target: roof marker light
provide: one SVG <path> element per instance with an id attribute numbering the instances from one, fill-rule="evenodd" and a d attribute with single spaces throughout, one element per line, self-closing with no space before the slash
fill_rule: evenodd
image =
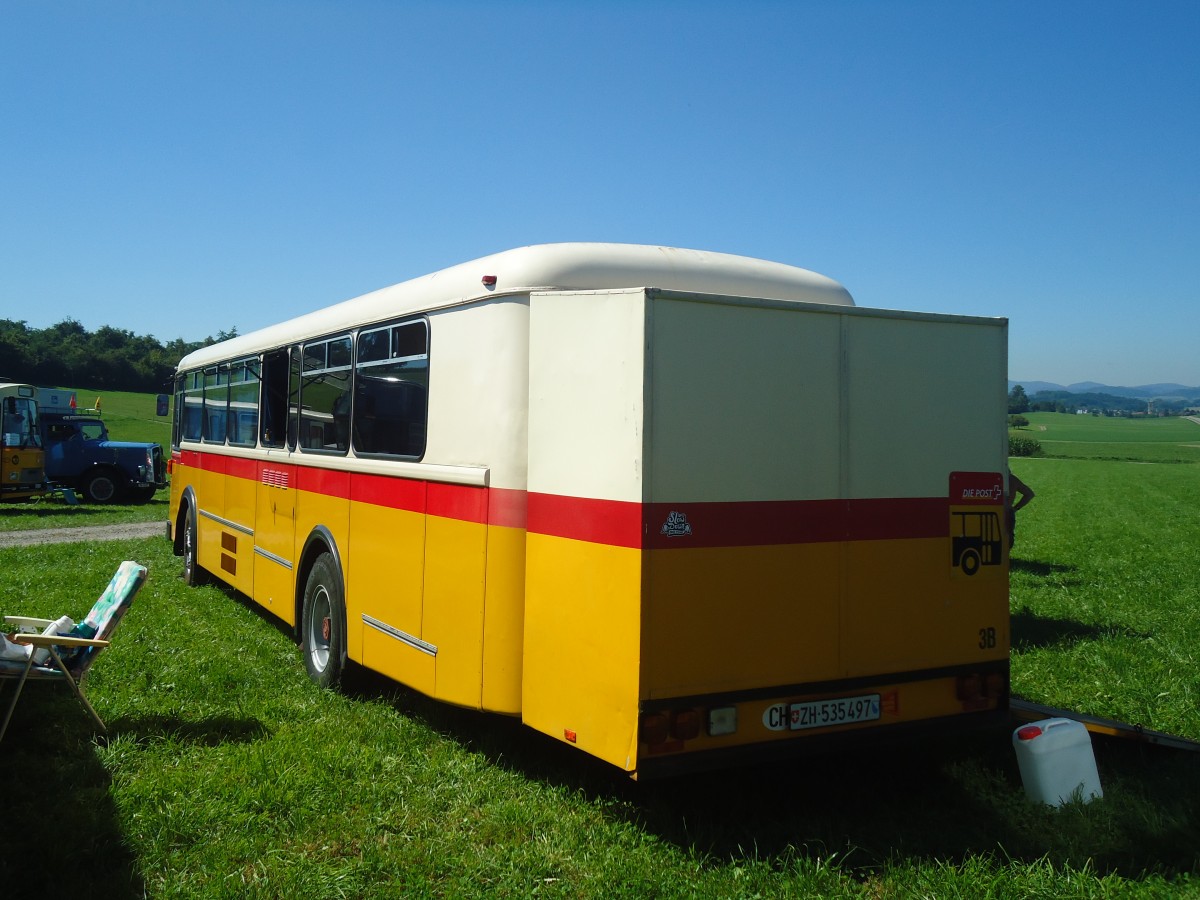
<path id="1" fill-rule="evenodd" d="M 498 279 L 496 275 L 484 275 L 482 278 L 482 284 L 486 287 L 495 287 Z"/>

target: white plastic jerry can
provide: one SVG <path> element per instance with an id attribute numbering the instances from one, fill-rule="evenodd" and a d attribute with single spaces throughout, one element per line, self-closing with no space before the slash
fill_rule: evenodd
<path id="1" fill-rule="evenodd" d="M 1080 722 L 1065 718 L 1050 718 L 1019 727 L 1013 732 L 1013 742 L 1026 795 L 1032 800 L 1053 806 L 1059 806 L 1076 797 L 1086 802 L 1103 797 L 1090 737 L 1085 726 Z"/>

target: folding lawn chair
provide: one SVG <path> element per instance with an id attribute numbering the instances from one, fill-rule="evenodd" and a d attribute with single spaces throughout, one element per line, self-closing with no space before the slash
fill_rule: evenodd
<path id="1" fill-rule="evenodd" d="M 0 687 L 5 681 L 16 680 L 16 690 L 0 727 L 1 742 L 26 681 L 33 680 L 65 682 L 94 720 L 102 733 L 106 733 L 106 726 L 82 693 L 84 679 L 98 655 L 110 644 L 112 635 L 130 605 L 147 578 L 147 568 L 133 561 L 124 561 L 84 620 L 68 633 L 47 635 L 25 631 L 17 633 L 16 642 L 31 645 L 31 652 L 25 660 L 0 659 Z M 43 629 L 54 620 L 5 615 L 5 632 L 11 627 L 21 629 Z M 38 648 L 47 650 L 47 658 L 39 660 Z"/>

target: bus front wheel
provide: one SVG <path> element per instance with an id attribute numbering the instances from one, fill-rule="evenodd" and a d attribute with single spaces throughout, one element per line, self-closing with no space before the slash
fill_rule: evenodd
<path id="1" fill-rule="evenodd" d="M 340 683 L 344 669 L 346 648 L 345 625 L 345 611 L 341 580 L 331 553 L 322 553 L 315 562 L 309 574 L 304 591 L 301 626 L 301 646 L 308 675 L 313 682 L 324 688 L 335 688 Z"/>
<path id="2" fill-rule="evenodd" d="M 204 571 L 199 565 L 197 559 L 198 539 L 195 518 L 194 514 L 189 510 L 183 515 L 183 535 L 182 539 L 183 563 L 183 579 L 185 584 L 190 587 L 198 586 L 204 583 Z"/>

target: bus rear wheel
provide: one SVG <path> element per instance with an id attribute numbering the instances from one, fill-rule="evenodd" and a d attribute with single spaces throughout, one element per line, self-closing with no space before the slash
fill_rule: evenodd
<path id="1" fill-rule="evenodd" d="M 309 573 L 304 592 L 301 622 L 301 647 L 307 672 L 312 681 L 323 688 L 336 688 L 341 681 L 344 671 L 346 654 L 345 609 L 341 578 L 330 553 L 321 553 Z"/>

